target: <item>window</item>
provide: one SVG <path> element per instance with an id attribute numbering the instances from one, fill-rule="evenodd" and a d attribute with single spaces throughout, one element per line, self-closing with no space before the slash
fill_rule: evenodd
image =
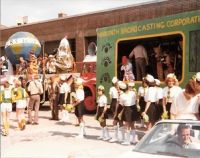
<path id="1" fill-rule="evenodd" d="M 162 81 L 164 81 L 168 73 L 175 73 L 179 81 L 182 77 L 183 49 L 182 44 L 183 46 L 183 38 L 181 34 L 172 34 L 170 35 L 158 36 L 154 36 L 146 38 L 133 39 L 125 40 L 118 42 L 118 76 L 119 79 L 123 80 L 126 72 L 122 69 L 121 68 L 123 64 L 122 61 L 123 56 L 129 57 L 129 61 L 132 65 L 132 71 L 135 77 L 136 82 L 137 81 L 141 81 L 142 79 L 147 73 L 152 75 Z M 139 45 L 142 46 L 146 50 L 148 65 L 145 65 L 145 61 L 141 60 L 141 56 L 137 54 L 134 54 L 130 59 L 129 56 L 130 54 L 134 48 Z M 144 75 L 142 70 L 141 72 L 141 67 L 142 65 L 145 70 L 145 71 Z M 139 52 L 140 50 L 141 46 L 138 50 Z M 141 52 L 138 53 L 141 54 Z"/>

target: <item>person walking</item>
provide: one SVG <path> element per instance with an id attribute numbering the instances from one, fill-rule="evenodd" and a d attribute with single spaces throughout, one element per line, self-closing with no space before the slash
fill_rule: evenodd
<path id="1" fill-rule="evenodd" d="M 39 125 L 37 124 L 39 124 L 38 119 L 39 119 L 38 116 L 40 104 L 40 94 L 44 93 L 43 92 L 43 87 L 40 81 L 39 80 L 39 75 L 34 75 L 33 77 L 32 75 L 31 81 L 29 83 L 27 90 L 28 90 L 30 95 L 30 99 L 28 107 L 28 120 L 27 124 Z M 32 112 L 34 108 L 34 118 L 33 120 Z"/>
<path id="2" fill-rule="evenodd" d="M 8 81 L 5 81 L 3 88 L 2 90 L 1 88 L 1 106 L 0 111 L 1 109 L 1 114 L 3 126 L 2 134 L 3 136 L 7 136 L 9 134 L 10 122 L 10 115 L 12 111 L 12 88 L 9 83 Z"/>
<path id="3" fill-rule="evenodd" d="M 16 103 L 16 113 L 18 125 L 18 129 L 20 130 L 24 130 L 26 125 L 26 121 L 24 113 L 25 109 L 25 108 L 27 105 L 27 100 L 28 94 L 26 92 L 25 88 L 22 88 L 22 84 L 20 80 L 15 80 L 14 85 L 15 83 L 15 87 L 12 92 L 13 94 L 13 99 Z"/>
<path id="4" fill-rule="evenodd" d="M 118 81 L 117 77 L 113 77 L 112 82 L 113 86 L 111 88 L 110 86 L 109 93 L 111 101 L 111 103 L 110 108 L 112 113 L 113 119 L 114 137 L 110 140 L 110 142 L 114 142 L 118 141 L 118 119 L 117 121 L 114 117 L 118 104 L 119 96 L 119 90 Z"/>
<path id="5" fill-rule="evenodd" d="M 146 121 L 147 125 L 147 129 L 148 129 L 152 128 L 155 123 L 156 122 L 158 117 L 157 114 L 156 104 L 157 98 L 157 91 L 155 85 L 155 80 L 153 76 L 148 74 L 146 77 L 147 83 L 149 87 L 148 90 L 146 98 L 147 100 L 144 112 L 142 114 L 143 118 L 148 117 L 148 119 Z"/>
<path id="6" fill-rule="evenodd" d="M 84 138 L 85 134 L 86 136 L 85 129 L 85 124 L 83 116 L 84 116 L 85 112 L 84 102 L 85 96 L 83 88 L 83 80 L 81 78 L 77 78 L 75 81 L 75 93 L 73 105 L 75 108 L 75 116 L 77 117 L 79 125 L 80 125 L 80 130 L 78 135 L 77 138 Z"/>

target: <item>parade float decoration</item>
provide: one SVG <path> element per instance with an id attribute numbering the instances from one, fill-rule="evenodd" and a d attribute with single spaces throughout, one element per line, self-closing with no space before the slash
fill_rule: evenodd
<path id="1" fill-rule="evenodd" d="M 37 58 L 39 55 L 41 51 L 41 45 L 39 41 L 32 33 L 26 32 L 18 32 L 14 34 L 8 39 L 8 40 L 5 45 L 5 47 L 6 55 L 13 65 L 19 64 L 19 57 L 23 57 L 25 60 L 29 60 L 29 52 L 33 52 Z"/>
<path id="2" fill-rule="evenodd" d="M 72 55 L 68 40 L 67 41 L 67 37 L 65 37 L 61 40 L 56 57 L 56 69 L 57 73 L 69 73 L 73 72 L 75 67 L 75 63 L 73 55 Z"/>

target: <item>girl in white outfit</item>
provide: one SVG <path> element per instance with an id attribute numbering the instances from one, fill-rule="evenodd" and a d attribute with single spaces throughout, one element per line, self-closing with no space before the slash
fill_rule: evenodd
<path id="1" fill-rule="evenodd" d="M 196 95 L 200 93 L 200 85 L 199 85 L 193 80 L 189 80 L 189 81 L 185 87 L 185 90 L 184 90 L 176 96 L 173 100 L 171 108 L 171 118 L 174 119 L 187 119 L 198 120 L 198 110 L 200 101 L 198 96 Z"/>
<path id="2" fill-rule="evenodd" d="M 129 82 L 128 84 L 128 88 L 126 92 L 125 93 L 124 97 L 122 99 L 122 104 L 124 107 L 123 116 L 122 114 L 122 119 L 125 123 L 126 131 L 126 138 L 124 142 L 121 144 L 128 145 L 131 143 L 135 143 L 135 137 L 134 122 L 138 120 L 138 114 L 136 104 L 136 92 L 133 90 L 134 84 L 133 82 Z M 131 142 L 130 137 L 130 136 L 133 135 L 133 138 Z"/>
<path id="3" fill-rule="evenodd" d="M 170 118 L 170 111 L 173 97 L 174 97 L 179 94 L 180 91 L 181 93 L 182 89 L 180 87 L 176 86 L 176 84 L 177 80 L 175 75 L 171 73 L 169 74 L 168 74 L 166 79 L 165 82 L 167 86 L 165 88 L 164 86 L 163 93 L 163 111 L 166 112 L 167 112 L 168 116 L 169 120 Z"/>
<path id="4" fill-rule="evenodd" d="M 83 80 L 81 78 L 77 78 L 75 81 L 75 96 L 74 100 L 75 99 L 73 104 L 75 107 L 75 114 L 78 120 L 80 127 L 80 132 L 78 136 L 76 137 L 79 138 L 84 138 L 85 134 L 86 136 L 85 129 L 85 123 L 83 117 L 85 113 L 84 101 L 85 97 L 84 91 L 83 88 Z"/>
<path id="5" fill-rule="evenodd" d="M 99 122 L 101 127 L 101 132 L 102 132 L 100 137 L 97 138 L 97 139 L 106 141 L 111 139 L 110 135 L 109 137 L 109 132 L 106 124 L 106 120 L 108 117 L 107 113 L 108 107 L 107 102 L 107 98 L 104 93 L 105 89 L 104 90 L 104 86 L 100 85 L 98 88 L 98 94 L 97 105 L 98 103 L 97 108 L 96 118 Z"/>

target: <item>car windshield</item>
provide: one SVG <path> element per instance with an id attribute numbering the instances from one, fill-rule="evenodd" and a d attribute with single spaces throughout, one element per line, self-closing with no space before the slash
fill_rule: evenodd
<path id="1" fill-rule="evenodd" d="M 176 157 L 174 156 L 183 157 L 188 157 L 195 158 L 200 157 L 200 121 L 195 121 L 197 122 L 186 122 L 188 123 L 182 122 L 183 123 L 177 122 L 161 122 L 156 125 L 148 134 L 144 136 L 142 140 L 137 144 L 134 150 L 134 151 L 153 154 L 162 155 L 166 155 Z"/>

